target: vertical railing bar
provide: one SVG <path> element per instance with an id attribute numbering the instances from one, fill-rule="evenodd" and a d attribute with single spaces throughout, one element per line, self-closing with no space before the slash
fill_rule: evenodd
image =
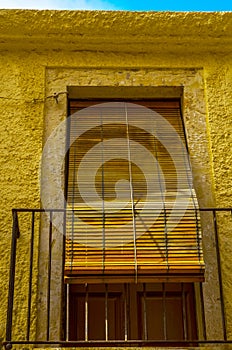
<path id="1" fill-rule="evenodd" d="M 70 302 L 69 304 L 70 298 L 70 286 L 68 282 L 66 285 L 66 341 L 69 341 L 69 310 Z"/>
<path id="2" fill-rule="evenodd" d="M 108 341 L 108 326 L 109 328 L 108 319 L 108 285 L 106 282 L 105 287 L 105 340 Z"/>
<path id="3" fill-rule="evenodd" d="M 166 308 L 166 287 L 165 283 L 162 283 L 162 292 L 163 308 L 163 320 L 164 336 L 164 340 L 167 340 L 167 325 Z"/>
<path id="4" fill-rule="evenodd" d="M 61 314 L 61 323 L 63 326 L 64 330 L 63 339 L 69 340 L 69 309 L 67 306 L 67 301 L 69 300 L 69 296 L 67 296 L 67 295 L 69 291 L 67 287 L 69 284 L 62 283 L 64 282 L 65 272 L 64 274 L 65 269 L 66 253 L 66 219 L 67 219 L 66 215 L 67 211 L 65 209 L 63 212 L 63 232 L 62 253 L 63 251 L 62 258 L 62 282 L 61 286 L 62 290 L 62 297 L 60 301 L 61 309 L 63 311 Z"/>
<path id="5" fill-rule="evenodd" d="M 221 259 L 219 245 L 218 230 L 217 225 L 217 221 L 216 212 L 214 209 L 213 212 L 214 229 L 215 237 L 216 250 L 217 260 L 218 274 L 219 284 L 219 288 L 221 304 L 221 315 L 222 319 L 223 335 L 225 342 L 227 339 L 226 323 L 225 314 L 224 296 L 223 293 L 222 277 L 221 266 Z"/>
<path id="6" fill-rule="evenodd" d="M 49 217 L 49 232 L 48 251 L 48 272 L 47 291 L 47 342 L 50 338 L 50 303 L 51 289 L 50 291 L 51 285 L 51 260 L 52 242 L 52 212 L 51 210 Z"/>
<path id="7" fill-rule="evenodd" d="M 201 310 L 202 323 L 203 329 L 203 339 L 206 340 L 207 340 L 206 326 L 205 311 L 204 301 L 203 288 L 201 281 L 199 284 L 200 288 L 200 294 Z"/>
<path id="8" fill-rule="evenodd" d="M 74 205 L 74 201 L 72 204 L 72 210 L 70 214 L 71 214 L 71 247 L 69 248 L 71 251 L 71 255 L 69 251 L 69 253 L 71 262 L 71 267 L 70 265 L 71 272 L 73 268 L 74 252 L 75 252 L 74 247 L 74 242 L 75 222 L 75 209 L 73 209 Z M 68 239 L 70 242 L 70 231 L 68 230 L 69 231 L 68 235 Z M 70 220 L 70 216 L 68 214 L 68 221 Z M 67 215 L 66 218 L 67 220 Z"/>
<path id="9" fill-rule="evenodd" d="M 14 295 L 15 276 L 16 260 L 16 259 L 17 238 L 19 238 L 19 234 L 18 217 L 17 212 L 16 210 L 12 210 L 13 220 L 12 230 L 11 251 L 10 263 L 9 280 L 8 304 L 7 311 L 6 335 L 6 341 L 11 341 L 12 333 L 12 319 L 13 315 Z"/>
<path id="10" fill-rule="evenodd" d="M 128 313 L 127 300 L 127 285 L 128 284 L 124 283 L 124 340 L 127 341 L 128 341 L 128 316 L 127 311 Z"/>
<path id="11" fill-rule="evenodd" d="M 147 322 L 147 311 L 146 294 L 146 283 L 143 283 L 143 303 L 144 319 L 144 340 L 148 340 Z"/>
<path id="12" fill-rule="evenodd" d="M 89 308 L 88 301 L 89 303 L 88 299 L 89 295 L 87 294 L 89 293 L 88 290 L 88 285 L 86 282 L 85 287 L 85 341 L 88 341 L 88 314 L 89 310 L 87 309 Z"/>
<path id="13" fill-rule="evenodd" d="M 187 318 L 186 311 L 186 297 L 184 288 L 184 284 L 182 283 L 181 283 L 182 301 L 182 311 L 183 323 L 184 339 L 185 340 L 187 340 L 188 335 L 187 332 L 187 320 L 186 316 Z"/>
<path id="14" fill-rule="evenodd" d="M 165 205 L 165 203 L 163 204 L 164 216 L 164 227 L 165 243 L 165 251 L 166 261 L 167 273 L 169 270 L 169 259 L 168 242 L 168 235 L 167 218 L 167 213 Z"/>
<path id="15" fill-rule="evenodd" d="M 28 306 L 27 325 L 27 335 L 26 337 L 28 341 L 30 337 L 30 327 L 31 311 L 32 285 L 33 264 L 33 260 L 34 250 L 33 252 L 34 246 L 34 224 L 35 218 L 35 214 L 34 210 L 31 214 L 31 228 L 30 247 L 30 260 L 29 275 L 29 279 L 28 298 Z"/>

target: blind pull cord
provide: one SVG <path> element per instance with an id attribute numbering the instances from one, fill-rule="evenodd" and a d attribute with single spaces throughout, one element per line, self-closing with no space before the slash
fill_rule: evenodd
<path id="1" fill-rule="evenodd" d="M 134 252 L 134 256 L 135 274 L 135 279 L 137 284 L 137 258 L 136 239 L 136 228 L 135 215 L 134 196 L 133 185 L 132 174 L 131 155 L 130 145 L 129 132 L 128 116 L 128 112 L 126 104 L 125 105 L 125 110 L 126 124 L 127 142 L 128 158 L 129 166 L 128 164 L 129 170 L 130 190 L 130 197 L 132 206 L 132 210 L 133 230 L 133 234 Z"/>
<path id="2" fill-rule="evenodd" d="M 102 113 L 101 114 L 101 157 L 102 163 L 101 172 L 102 192 L 101 190 L 102 198 L 102 236 L 103 244 L 102 248 L 103 252 L 102 257 L 102 266 L 103 272 L 104 274 L 105 266 L 105 250 L 106 246 L 105 237 L 105 213 L 104 192 L 105 192 L 104 185 L 104 145 L 103 140 L 104 140 L 103 136 L 103 132 Z"/>

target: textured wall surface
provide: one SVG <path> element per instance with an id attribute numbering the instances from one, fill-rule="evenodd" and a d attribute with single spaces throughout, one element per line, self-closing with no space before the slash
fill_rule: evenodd
<path id="1" fill-rule="evenodd" d="M 58 105 L 53 98 L 46 98 L 54 93 L 63 92 L 65 86 L 103 86 L 121 87 L 178 86 L 184 89 L 183 108 L 194 171 L 196 189 L 202 206 L 232 206 L 231 194 L 232 156 L 231 148 L 232 140 L 232 13 L 150 13 L 71 11 L 38 11 L 0 10 L 0 101 L 1 121 L 0 125 L 1 145 L 1 180 L 0 184 L 1 202 L 0 221 L 1 227 L 0 264 L 0 288 L 1 292 L 0 315 L 0 337 L 4 337 L 6 313 L 11 233 L 11 209 L 19 207 L 28 208 L 38 208 L 40 204 L 39 168 L 44 139 L 58 122 L 64 118 L 66 95 L 60 95 Z M 22 215 L 20 221 L 21 236 L 19 240 L 19 254 L 20 268 L 17 272 L 17 277 L 21 282 L 21 287 L 16 292 L 15 312 L 17 319 L 14 329 L 14 334 L 23 337 L 20 331 L 20 322 L 24 321 L 26 306 L 26 292 L 22 287 L 28 278 L 27 264 L 28 260 L 28 216 Z M 232 337 L 232 276 L 231 272 L 232 254 L 231 224 L 223 218 L 220 233 L 223 279 L 229 335 Z M 37 279 L 33 279 L 33 299 L 32 326 L 35 332 Z M 36 228 L 36 244 L 38 244 L 38 228 Z M 48 120 L 49 114 L 54 120 L 54 124 Z M 35 256 L 34 270 L 37 265 L 37 256 Z M 199 157 L 201 166 L 197 167 Z"/>

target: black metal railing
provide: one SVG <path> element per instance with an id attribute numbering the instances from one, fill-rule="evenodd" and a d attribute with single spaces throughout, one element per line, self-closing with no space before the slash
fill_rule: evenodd
<path id="1" fill-rule="evenodd" d="M 56 287 L 55 282 L 59 287 L 58 297 L 64 301 L 68 292 L 63 287 L 63 269 L 64 257 L 56 255 L 54 264 L 53 247 L 57 242 L 53 220 L 57 220 L 56 213 L 60 214 L 59 222 L 63 222 L 64 230 L 67 211 L 62 209 L 13 209 L 13 218 L 9 282 L 6 330 L 6 338 L 4 342 L 6 349 L 10 349 L 15 344 L 59 345 L 64 347 L 73 345 L 74 346 L 119 346 L 161 346 L 168 345 L 178 346 L 182 345 L 187 347 L 200 344 L 215 344 L 232 343 L 232 339 L 228 339 L 227 322 L 223 285 L 223 278 L 227 278 L 222 271 L 222 250 L 220 238 L 224 231 L 229 229 L 232 222 L 232 208 L 200 208 L 202 233 L 206 260 L 208 255 L 212 256 L 206 264 L 206 276 L 213 269 L 216 273 L 217 277 L 218 301 L 217 317 L 220 321 L 221 331 L 214 336 L 209 326 L 209 318 L 216 316 L 207 314 L 205 303 L 205 295 L 210 294 L 211 290 L 207 292 L 207 285 L 198 282 L 199 300 L 198 310 L 200 310 L 200 324 L 198 328 L 198 339 L 174 339 L 148 340 L 144 339 L 136 340 L 131 339 L 117 340 L 69 340 L 67 323 L 68 309 L 64 302 L 57 305 L 57 299 L 53 303 L 52 286 L 54 291 Z M 41 258 L 41 238 L 41 231 L 46 231 L 47 242 L 42 242 L 46 248 L 46 257 Z M 59 320 L 55 322 L 51 320 L 56 307 L 60 309 Z M 46 286 L 43 297 L 39 296 L 42 286 Z M 64 250 L 65 235 L 59 241 Z M 39 266 L 40 263 L 46 265 L 41 273 Z M 38 300 L 41 297 L 41 310 L 38 310 Z M 38 321 L 38 311 L 42 318 Z M 57 283 L 57 274 L 61 275 Z M 62 268 L 57 272 L 57 265 Z M 206 253 L 208 248 L 211 253 Z M 47 275 L 42 275 L 45 270 Z M 38 323 L 41 329 L 38 331 Z M 40 286 L 38 280 L 42 281 Z"/>

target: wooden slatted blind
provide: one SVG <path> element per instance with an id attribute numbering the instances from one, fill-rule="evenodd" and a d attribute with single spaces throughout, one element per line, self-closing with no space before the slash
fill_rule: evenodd
<path id="1" fill-rule="evenodd" d="M 204 269 L 199 212 L 195 192 L 192 186 L 191 170 L 186 148 L 183 125 L 178 101 L 158 101 L 127 103 L 122 102 L 102 103 L 83 101 L 70 101 L 69 140 L 67 199 L 65 275 L 66 281 L 113 281 L 119 280 L 160 281 L 198 281 L 203 279 Z"/>

